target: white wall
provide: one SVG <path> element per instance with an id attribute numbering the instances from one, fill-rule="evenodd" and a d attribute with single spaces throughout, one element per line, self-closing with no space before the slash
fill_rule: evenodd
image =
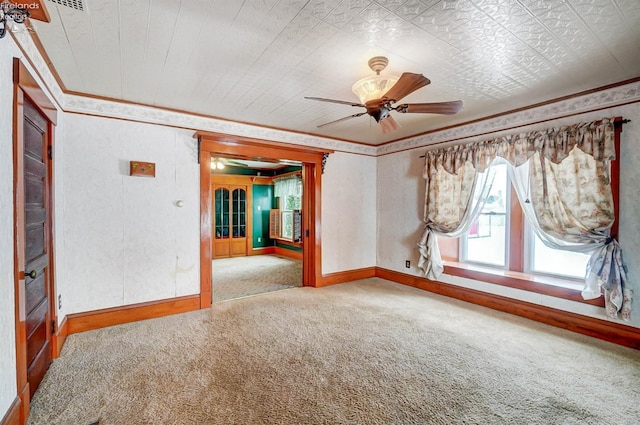
<path id="1" fill-rule="evenodd" d="M 417 267 L 418 252 L 416 246 L 422 232 L 423 207 L 425 184 L 422 175 L 424 160 L 419 158 L 428 148 L 424 147 L 407 150 L 378 157 L 377 184 L 378 204 L 377 253 L 377 266 L 413 275 L 421 275 Z M 640 224 L 636 217 L 640 207 L 640 103 L 633 104 L 551 121 L 536 126 L 524 127 L 521 131 L 528 131 L 538 128 L 546 128 L 599 119 L 605 117 L 621 116 L 633 120 L 623 127 L 620 157 L 621 172 L 620 231 L 619 238 L 629 269 L 629 280 L 637 296 L 633 307 L 635 311 L 629 325 L 640 327 L 640 285 L 638 281 L 640 274 Z M 582 303 L 574 302 L 478 281 L 451 276 L 442 275 L 441 282 L 462 286 L 598 318 L 605 318 L 603 309 Z M 478 138 L 465 139 L 455 143 L 470 142 L 489 139 L 492 135 L 486 134 Z M 406 259 L 411 259 L 412 268 L 403 268 Z M 504 117 L 505 127 L 514 121 Z M 514 133 L 514 129 L 504 133 Z"/>
<path id="2" fill-rule="evenodd" d="M 65 114 L 65 126 L 63 159 L 64 191 L 57 201 L 64 203 L 64 252 L 63 275 L 57 287 L 63 301 L 62 314 L 66 314 L 199 293 L 199 165 L 197 161 L 197 144 L 192 131 L 150 124 L 76 114 Z M 156 163 L 156 178 L 129 176 L 129 164 L 132 160 Z M 177 200 L 183 200 L 185 205 L 181 209 L 175 205 Z"/>
<path id="3" fill-rule="evenodd" d="M 322 273 L 324 274 L 376 266 L 376 235 L 374 230 L 376 226 L 376 157 L 337 152 L 328 157 L 322 181 L 322 227 L 321 231 L 322 249 Z"/>

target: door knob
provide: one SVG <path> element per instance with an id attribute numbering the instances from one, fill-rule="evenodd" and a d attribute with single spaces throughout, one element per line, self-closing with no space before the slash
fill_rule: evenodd
<path id="1" fill-rule="evenodd" d="M 27 276 L 31 278 L 31 279 L 35 279 L 37 276 L 37 271 L 35 270 L 33 270 L 28 273 L 25 273 L 25 276 Z"/>

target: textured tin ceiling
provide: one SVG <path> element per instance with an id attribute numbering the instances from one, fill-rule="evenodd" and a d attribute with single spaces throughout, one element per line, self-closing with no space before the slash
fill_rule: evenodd
<path id="1" fill-rule="evenodd" d="M 227 119 L 375 145 L 640 76 L 640 0 L 632 0 L 306 0 L 83 0 L 84 12 L 48 0 L 52 23 L 37 23 L 36 31 L 66 90 L 204 114 Z M 386 136 L 368 115 L 318 129 L 317 125 L 362 111 L 358 107 L 305 100 L 304 95 L 358 101 L 350 89 L 354 81 L 373 74 L 366 65 L 369 58 L 378 55 L 389 57 L 389 64 L 382 74 L 420 73 L 431 79 L 431 84 L 406 97 L 402 102 L 435 102 L 462 99 L 465 108 L 454 117 L 425 114 L 394 114 L 402 128 Z"/>

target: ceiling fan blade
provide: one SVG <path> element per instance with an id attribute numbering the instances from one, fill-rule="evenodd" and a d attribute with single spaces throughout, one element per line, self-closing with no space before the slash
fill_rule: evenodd
<path id="1" fill-rule="evenodd" d="M 396 102 L 420 88 L 430 84 L 430 80 L 425 77 L 421 74 L 407 73 L 403 73 L 398 81 L 387 92 L 383 97 L 393 102 Z"/>
<path id="2" fill-rule="evenodd" d="M 397 112 L 406 113 L 422 113 L 443 114 L 450 115 L 458 113 L 462 108 L 463 104 L 462 101 L 452 101 L 448 102 L 426 103 L 405 104 L 400 105 L 395 108 Z"/>
<path id="3" fill-rule="evenodd" d="M 386 134 L 394 131 L 400 128 L 400 126 L 397 122 L 393 117 L 393 116 L 390 115 L 385 118 L 379 121 L 382 128 L 383 133 Z"/>
<path id="4" fill-rule="evenodd" d="M 305 97 L 305 99 L 307 99 L 326 102 L 334 103 L 343 104 L 351 106 L 358 106 L 362 107 L 366 106 L 360 103 L 346 101 L 330 99 L 317 97 Z"/>
<path id="5" fill-rule="evenodd" d="M 367 113 L 365 112 L 361 112 L 363 113 L 359 113 L 348 116 L 337 120 L 325 123 L 317 126 L 318 128 L 338 123 L 344 121 L 361 116 Z"/>
<path id="6" fill-rule="evenodd" d="M 229 159 L 226 159 L 225 161 L 227 165 L 237 166 L 248 167 L 248 164 L 233 160 Z"/>

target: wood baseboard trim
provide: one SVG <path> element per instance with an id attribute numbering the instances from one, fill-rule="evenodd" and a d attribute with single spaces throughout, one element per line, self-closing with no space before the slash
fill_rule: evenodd
<path id="1" fill-rule="evenodd" d="M 382 268 L 376 268 L 376 276 L 384 279 L 475 304 L 512 314 L 574 332 L 579 333 L 635 349 L 640 349 L 640 329 L 614 322 L 581 315 L 502 296 L 491 294 L 476 290 L 443 283 Z"/>
<path id="2" fill-rule="evenodd" d="M 249 256 L 259 255 L 274 254 L 275 252 L 275 247 L 260 247 L 258 248 L 254 248 L 249 250 L 247 254 Z"/>
<path id="3" fill-rule="evenodd" d="M 62 347 L 64 344 L 68 335 L 68 323 L 66 315 L 58 326 L 57 332 L 53 335 L 52 340 L 52 358 L 55 359 L 59 357 Z"/>
<path id="4" fill-rule="evenodd" d="M 301 261 L 303 260 L 303 252 L 301 251 L 296 251 L 276 246 L 274 250 L 274 254 L 294 259 Z"/>
<path id="5" fill-rule="evenodd" d="M 322 280 L 319 285 L 316 285 L 316 287 L 320 287 L 343 283 L 356 280 L 374 277 L 376 276 L 376 267 L 369 267 L 365 268 L 344 271 L 327 274 L 322 276 Z"/>
<path id="6" fill-rule="evenodd" d="M 91 311 L 67 315 L 67 334 L 70 335 L 76 333 L 122 324 L 196 310 L 200 309 L 200 294 L 186 296 L 117 307 Z"/>
<path id="7" fill-rule="evenodd" d="M 20 397 L 16 397 L 0 422 L 0 425 L 21 425 L 20 418 L 20 412 L 22 404 Z"/>

